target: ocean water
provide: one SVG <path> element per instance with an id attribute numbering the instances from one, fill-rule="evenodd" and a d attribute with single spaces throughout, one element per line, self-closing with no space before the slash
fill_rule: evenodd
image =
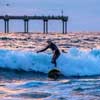
<path id="1" fill-rule="evenodd" d="M 68 52 L 66 53 L 61 53 L 61 55 L 57 61 L 57 66 L 61 72 L 63 76 L 60 78 L 56 80 L 49 79 L 47 76 L 48 71 L 53 68 L 55 67 L 50 62 L 50 61 L 52 54 L 48 53 L 37 53 L 29 51 L 11 50 L 4 49 L 0 49 L 0 100 L 99 100 L 100 98 L 100 53 L 100 49 L 94 49 L 86 51 L 83 51 L 77 48 L 70 48 Z"/>

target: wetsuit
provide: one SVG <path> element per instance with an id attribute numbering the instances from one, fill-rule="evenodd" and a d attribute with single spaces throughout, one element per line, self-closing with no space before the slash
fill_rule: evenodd
<path id="1" fill-rule="evenodd" d="M 57 66 L 56 61 L 59 56 L 60 56 L 60 52 L 56 45 L 54 43 L 50 43 L 50 44 L 46 46 L 47 47 L 37 52 L 42 52 L 48 49 L 49 47 L 53 52 L 53 56 L 51 61 L 55 66 L 56 67 Z"/>

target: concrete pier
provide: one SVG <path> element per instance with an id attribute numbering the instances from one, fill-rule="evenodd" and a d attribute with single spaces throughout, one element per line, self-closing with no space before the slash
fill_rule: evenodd
<path id="1" fill-rule="evenodd" d="M 68 16 L 25 16 L 27 15 L 23 16 L 12 16 L 6 15 L 4 16 L 0 16 L 0 20 L 4 20 L 4 31 L 5 33 L 9 33 L 9 21 L 12 20 L 23 20 L 24 22 L 24 32 L 27 33 L 29 32 L 29 20 L 42 20 L 43 22 L 43 33 L 47 34 L 48 32 L 48 24 L 49 20 L 58 20 L 62 21 L 62 33 L 65 34 L 67 33 L 67 28 Z"/>

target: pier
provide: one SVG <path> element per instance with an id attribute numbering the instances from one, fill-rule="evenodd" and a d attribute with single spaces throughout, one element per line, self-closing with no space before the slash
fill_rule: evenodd
<path id="1" fill-rule="evenodd" d="M 12 16 L 6 15 L 4 16 L 0 16 L 0 20 L 4 20 L 4 31 L 5 33 L 9 33 L 9 21 L 12 20 L 23 20 L 24 22 L 24 32 L 27 33 L 29 32 L 29 21 L 32 20 L 42 20 L 43 22 L 43 33 L 47 34 L 48 32 L 48 24 L 49 20 L 58 20 L 62 22 L 62 33 L 65 34 L 67 33 L 67 28 L 68 16 L 25 16 L 27 15 L 21 16 Z"/>

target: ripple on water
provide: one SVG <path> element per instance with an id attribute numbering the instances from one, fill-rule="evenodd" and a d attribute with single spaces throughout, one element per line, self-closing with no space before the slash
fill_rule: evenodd
<path id="1" fill-rule="evenodd" d="M 28 82 L 18 86 L 18 87 L 25 88 L 38 87 L 48 84 L 44 82 L 40 82 L 36 81 L 37 82 L 33 81 L 35 82 Z"/>
<path id="2" fill-rule="evenodd" d="M 36 98 L 36 99 L 41 98 L 45 98 L 51 96 L 51 94 L 50 93 L 42 92 L 32 92 L 30 93 L 22 93 L 15 95 L 9 95 L 12 97 L 17 97 L 21 98 L 19 97 L 23 98 L 27 98 L 28 100 L 28 98 L 32 99 L 33 97 L 33 99 Z"/>

